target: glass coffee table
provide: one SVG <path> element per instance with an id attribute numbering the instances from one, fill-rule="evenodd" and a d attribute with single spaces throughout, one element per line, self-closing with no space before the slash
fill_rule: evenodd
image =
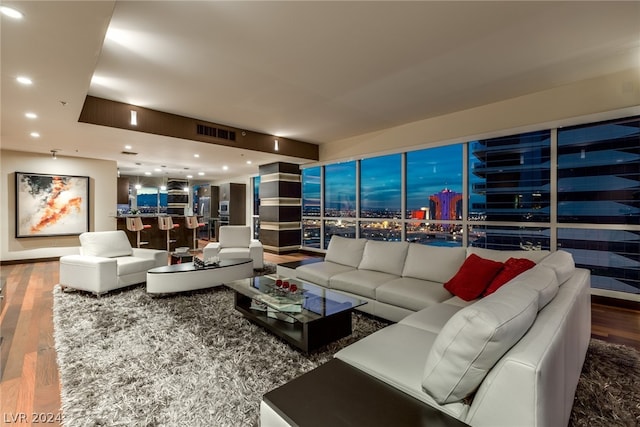
<path id="1" fill-rule="evenodd" d="M 303 281 L 281 277 L 276 275 L 266 275 L 225 283 L 225 285 L 235 291 L 235 308 L 247 318 L 306 353 L 309 353 L 325 345 L 352 334 L 352 322 L 351 313 L 354 308 L 366 304 L 366 301 L 355 298 Z M 284 282 L 288 285 L 288 289 L 283 289 Z"/>

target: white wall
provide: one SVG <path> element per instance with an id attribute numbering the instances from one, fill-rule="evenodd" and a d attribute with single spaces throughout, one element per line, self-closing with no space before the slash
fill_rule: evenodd
<path id="1" fill-rule="evenodd" d="M 15 238 L 15 172 L 19 172 L 87 176 L 90 176 L 90 217 L 89 226 L 91 231 L 116 230 L 115 214 L 117 191 L 117 165 L 115 161 L 109 161 L 60 156 L 54 161 L 50 155 L 4 150 L 0 153 L 0 170 L 2 178 L 0 197 L 0 260 L 3 261 L 58 257 L 65 254 L 76 252 L 79 245 L 78 236 L 45 237 Z"/>
<path id="2" fill-rule="evenodd" d="M 623 116 L 639 114 L 640 98 L 640 69 L 637 68 L 568 85 L 433 118 L 423 120 L 379 131 L 320 145 L 320 163 L 341 160 L 348 160 L 402 150 L 415 149 L 437 144 L 463 142 L 481 137 L 496 137 L 503 130 L 505 135 L 576 123 L 576 121 L 589 122 Z M 621 109 L 630 110 L 622 113 Z"/>

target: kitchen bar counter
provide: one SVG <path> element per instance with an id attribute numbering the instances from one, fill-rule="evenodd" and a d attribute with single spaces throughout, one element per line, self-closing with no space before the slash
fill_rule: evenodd
<path id="1" fill-rule="evenodd" d="M 117 217 L 117 230 L 124 230 L 128 237 L 132 247 L 136 247 L 136 233 L 128 231 L 126 227 L 126 218 L 139 216 L 145 225 L 152 226 L 141 231 L 141 241 L 150 243 L 140 246 L 144 248 L 166 250 L 166 231 L 158 229 L 158 216 L 167 216 L 165 215 L 142 214 L 140 215 L 123 215 Z M 188 247 L 193 249 L 193 230 L 186 228 L 186 221 L 184 216 L 171 216 L 174 224 L 180 225 L 170 232 L 171 240 L 177 240 L 171 244 L 171 252 L 177 247 Z M 203 233 L 203 227 L 200 227 L 196 235 Z M 198 218 L 199 222 L 203 222 L 199 216 Z"/>

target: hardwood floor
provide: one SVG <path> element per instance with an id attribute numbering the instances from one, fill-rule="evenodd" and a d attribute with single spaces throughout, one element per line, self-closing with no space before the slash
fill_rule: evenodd
<path id="1" fill-rule="evenodd" d="M 0 316 L 0 334 L 2 338 L 0 360 L 1 377 L 0 390 L 0 425 L 19 425 L 42 424 L 53 421 L 47 425 L 60 425 L 60 387 L 53 336 L 52 289 L 58 281 L 58 261 L 2 266 L 0 273 L 6 288 L 6 304 Z M 628 308 L 618 308 L 599 303 L 592 303 L 592 336 L 606 341 L 628 345 L 640 349 L 640 311 Z M 298 260 L 306 257 L 302 254 L 278 255 L 265 254 L 265 261 L 278 263 Z"/>

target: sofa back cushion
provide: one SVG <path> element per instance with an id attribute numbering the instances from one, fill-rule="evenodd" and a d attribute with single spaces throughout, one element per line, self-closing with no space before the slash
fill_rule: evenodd
<path id="1" fill-rule="evenodd" d="M 540 264 L 550 268 L 555 271 L 559 284 L 561 285 L 567 281 L 575 271 L 575 265 L 573 257 L 569 252 L 563 250 L 559 250 L 549 255 L 540 262 Z"/>
<path id="2" fill-rule="evenodd" d="M 325 261 L 328 261 L 357 268 L 361 261 L 365 245 L 368 241 L 365 239 L 361 239 L 347 238 L 335 235 L 333 235 L 330 240 L 325 258 Z"/>
<path id="3" fill-rule="evenodd" d="M 466 254 L 465 248 L 459 247 L 441 247 L 431 246 L 415 243 L 410 243 L 408 249 L 407 254 L 402 274 L 403 277 L 408 277 L 441 283 L 446 282 L 455 275 L 465 260 Z"/>
<path id="4" fill-rule="evenodd" d="M 111 258 L 115 257 L 132 255 L 133 251 L 130 243 L 123 229 L 116 231 L 87 232 L 80 234 L 81 251 L 82 255 L 105 257 Z"/>
<path id="5" fill-rule="evenodd" d="M 536 318 L 538 305 L 538 292 L 526 287 L 504 286 L 493 294 L 459 311 L 450 318 L 438 335 L 427 357 L 422 384 L 423 388 L 439 405 L 461 401 L 474 392 L 497 361 L 525 334 Z"/>
<path id="6" fill-rule="evenodd" d="M 559 285 L 555 271 L 545 265 L 536 265 L 535 267 L 522 273 L 506 284 L 505 286 L 522 286 L 527 287 L 536 291 L 539 292 L 538 311 L 545 307 L 557 294 L 559 289 Z"/>
<path id="7" fill-rule="evenodd" d="M 510 281 L 522 273 L 536 266 L 536 263 L 526 258 L 509 258 L 504 264 L 497 276 L 496 275 L 487 288 L 483 292 L 482 297 L 487 296 L 493 293 L 502 286 Z"/>
<path id="8" fill-rule="evenodd" d="M 403 269 L 409 244 L 408 242 L 384 242 L 370 240 L 366 242 L 361 262 L 357 268 L 361 270 L 369 270 L 382 272 L 399 276 L 402 274 Z"/>
<path id="9" fill-rule="evenodd" d="M 220 243 L 220 248 L 248 248 L 251 240 L 251 229 L 247 226 L 223 226 L 219 228 L 219 235 L 218 239 Z"/>
<path id="10" fill-rule="evenodd" d="M 546 250 L 536 250 L 532 251 L 520 250 L 498 250 L 473 247 L 467 247 L 467 257 L 471 254 L 475 254 L 483 258 L 494 260 L 494 261 L 505 262 L 510 258 L 525 258 L 537 263 L 550 254 L 550 251 Z"/>

